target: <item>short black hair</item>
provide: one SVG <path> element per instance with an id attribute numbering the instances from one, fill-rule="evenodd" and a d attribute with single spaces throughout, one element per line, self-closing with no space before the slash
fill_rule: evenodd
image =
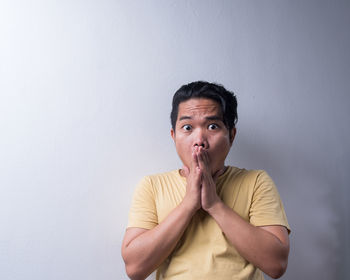
<path id="1" fill-rule="evenodd" d="M 237 110 L 237 101 L 236 97 L 233 92 L 228 91 L 221 85 L 215 83 L 211 83 L 204 81 L 196 81 L 182 86 L 176 91 L 173 97 L 172 106 L 172 110 L 170 115 L 171 123 L 174 132 L 178 115 L 178 108 L 180 103 L 188 100 L 192 98 L 204 98 L 211 99 L 215 101 L 220 105 L 223 116 L 223 121 L 225 125 L 231 134 L 232 127 L 233 129 L 236 124 L 238 119 Z"/>

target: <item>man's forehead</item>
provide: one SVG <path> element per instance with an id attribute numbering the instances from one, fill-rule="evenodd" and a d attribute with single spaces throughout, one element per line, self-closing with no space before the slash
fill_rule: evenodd
<path id="1" fill-rule="evenodd" d="M 198 115 L 211 115 L 212 117 L 216 116 L 216 118 L 219 117 L 222 119 L 222 114 L 220 105 L 217 101 L 207 98 L 191 98 L 191 99 L 184 101 L 179 104 L 178 115 L 178 120 L 179 120 L 193 116 Z"/>
<path id="2" fill-rule="evenodd" d="M 204 117 L 205 120 L 218 120 L 222 121 L 223 119 L 220 115 L 216 114 L 215 115 L 211 115 L 207 116 Z M 184 115 L 179 117 L 178 121 L 186 120 L 190 120 L 194 118 L 195 117 L 191 116 Z"/>

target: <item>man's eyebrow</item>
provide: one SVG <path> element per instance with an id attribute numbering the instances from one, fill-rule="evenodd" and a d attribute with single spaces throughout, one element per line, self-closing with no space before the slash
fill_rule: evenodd
<path id="1" fill-rule="evenodd" d="M 223 118 L 221 116 L 215 115 L 213 116 L 209 116 L 205 118 L 208 120 L 218 120 L 223 121 Z"/>
<path id="2" fill-rule="evenodd" d="M 188 116 L 183 116 L 179 118 L 179 121 L 187 119 L 192 119 L 192 117 Z"/>

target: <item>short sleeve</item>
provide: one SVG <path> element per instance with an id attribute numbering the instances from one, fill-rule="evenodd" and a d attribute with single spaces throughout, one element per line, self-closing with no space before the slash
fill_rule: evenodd
<path id="1" fill-rule="evenodd" d="M 288 223 L 284 208 L 278 192 L 276 187 L 273 181 L 268 174 L 264 171 L 260 170 L 257 175 L 255 184 L 253 194 L 252 202 L 249 215 L 250 217 L 250 223 L 256 226 L 280 225 L 285 226 L 290 233 L 290 227 Z"/>
<path id="2" fill-rule="evenodd" d="M 150 178 L 146 176 L 140 181 L 135 190 L 134 193 L 129 214 L 128 228 L 131 227 L 135 227 L 147 229 L 152 229 L 158 224 L 158 220 L 155 202 L 154 193 L 152 186 L 152 182 Z"/>

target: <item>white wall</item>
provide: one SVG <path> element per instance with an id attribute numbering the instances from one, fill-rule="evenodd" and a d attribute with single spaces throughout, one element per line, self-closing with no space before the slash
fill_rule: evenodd
<path id="1" fill-rule="evenodd" d="M 277 182 L 292 229 L 290 262 L 288 270 L 283 279 L 346 279 L 346 267 L 349 263 L 349 170 L 350 165 L 349 94 L 350 5 L 348 1 L 121 1 L 40 1 L 2 0 L 0 6 L 0 280 L 126 279 L 120 249 L 133 188 L 142 175 L 180 167 L 169 133 L 170 127 L 169 118 L 171 99 L 175 90 L 184 83 L 200 79 L 219 82 L 237 94 L 239 105 L 238 137 L 226 163 L 242 167 L 266 169 Z"/>

